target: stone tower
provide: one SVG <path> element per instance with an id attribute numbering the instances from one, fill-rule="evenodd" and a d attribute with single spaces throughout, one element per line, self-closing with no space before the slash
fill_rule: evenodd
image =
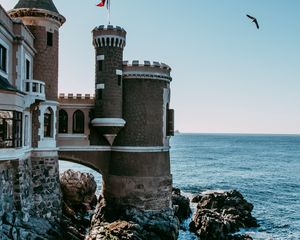
<path id="1" fill-rule="evenodd" d="M 101 26 L 93 30 L 93 42 L 95 49 L 96 56 L 95 79 L 95 109 L 94 118 L 92 122 L 93 127 L 97 128 L 101 135 L 105 137 L 111 146 L 120 129 L 125 126 L 125 121 L 123 119 L 123 112 L 122 108 L 123 100 L 122 66 L 123 58 L 123 51 L 126 41 L 126 31 L 119 27 L 114 27 L 108 24 L 107 28 Z"/>
<path id="2" fill-rule="evenodd" d="M 45 91 L 47 100 L 57 101 L 58 91 L 58 61 L 59 39 L 59 29 L 65 21 L 64 17 L 60 15 L 52 0 L 20 0 L 13 9 L 9 13 L 12 18 L 21 18 L 23 22 L 29 29 L 35 38 L 34 46 L 37 52 L 34 59 L 33 78 L 34 79 L 40 80 L 45 82 Z"/>

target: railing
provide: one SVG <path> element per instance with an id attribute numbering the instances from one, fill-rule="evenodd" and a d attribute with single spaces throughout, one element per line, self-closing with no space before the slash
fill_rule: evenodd
<path id="1" fill-rule="evenodd" d="M 24 83 L 24 87 L 25 93 L 26 93 L 31 97 L 35 98 L 35 100 L 45 100 L 45 83 L 41 81 L 37 80 L 25 80 Z"/>

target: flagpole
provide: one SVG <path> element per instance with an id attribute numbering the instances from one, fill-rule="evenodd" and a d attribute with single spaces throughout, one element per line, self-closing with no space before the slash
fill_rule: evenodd
<path id="1" fill-rule="evenodd" d="M 110 0 L 107 0 L 108 16 L 108 25 L 110 25 Z"/>

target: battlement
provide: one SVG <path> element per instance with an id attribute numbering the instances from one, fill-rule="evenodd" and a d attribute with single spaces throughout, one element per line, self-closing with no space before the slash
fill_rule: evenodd
<path id="1" fill-rule="evenodd" d="M 67 93 L 69 94 L 60 93 L 58 97 L 58 101 L 62 104 L 82 104 L 94 104 L 94 95 L 90 94 L 79 94 Z"/>
<path id="2" fill-rule="evenodd" d="M 93 45 L 96 47 L 115 47 L 124 48 L 126 44 L 126 31 L 122 28 L 118 26 L 115 27 L 109 24 L 106 28 L 103 24 L 101 26 L 94 28 L 92 32 L 93 32 Z"/>
<path id="3" fill-rule="evenodd" d="M 171 69 L 171 67 L 166 64 L 157 62 L 155 61 L 151 63 L 150 61 L 145 61 L 141 64 L 138 60 L 134 60 L 130 63 L 127 61 L 123 61 L 123 76 L 125 79 L 128 78 L 137 78 L 152 79 L 168 81 L 171 81 L 172 79 L 170 75 Z"/>

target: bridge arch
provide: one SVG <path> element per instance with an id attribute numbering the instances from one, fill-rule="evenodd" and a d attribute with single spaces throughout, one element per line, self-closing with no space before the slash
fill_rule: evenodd
<path id="1" fill-rule="evenodd" d="M 64 158 L 59 158 L 59 161 L 63 161 L 73 163 L 78 164 L 80 165 L 91 169 L 102 175 L 103 175 L 102 171 L 93 164 L 89 162 L 79 159 L 68 157 L 62 157 Z"/>
<path id="2" fill-rule="evenodd" d="M 75 145 L 74 147 L 73 147 L 69 149 L 67 148 L 59 150 L 58 155 L 58 159 L 64 161 L 66 161 L 79 164 L 92 169 L 102 175 L 106 175 L 109 169 L 109 164 L 111 156 L 111 153 L 108 151 L 88 151 L 80 150 L 78 146 L 77 150 Z"/>

